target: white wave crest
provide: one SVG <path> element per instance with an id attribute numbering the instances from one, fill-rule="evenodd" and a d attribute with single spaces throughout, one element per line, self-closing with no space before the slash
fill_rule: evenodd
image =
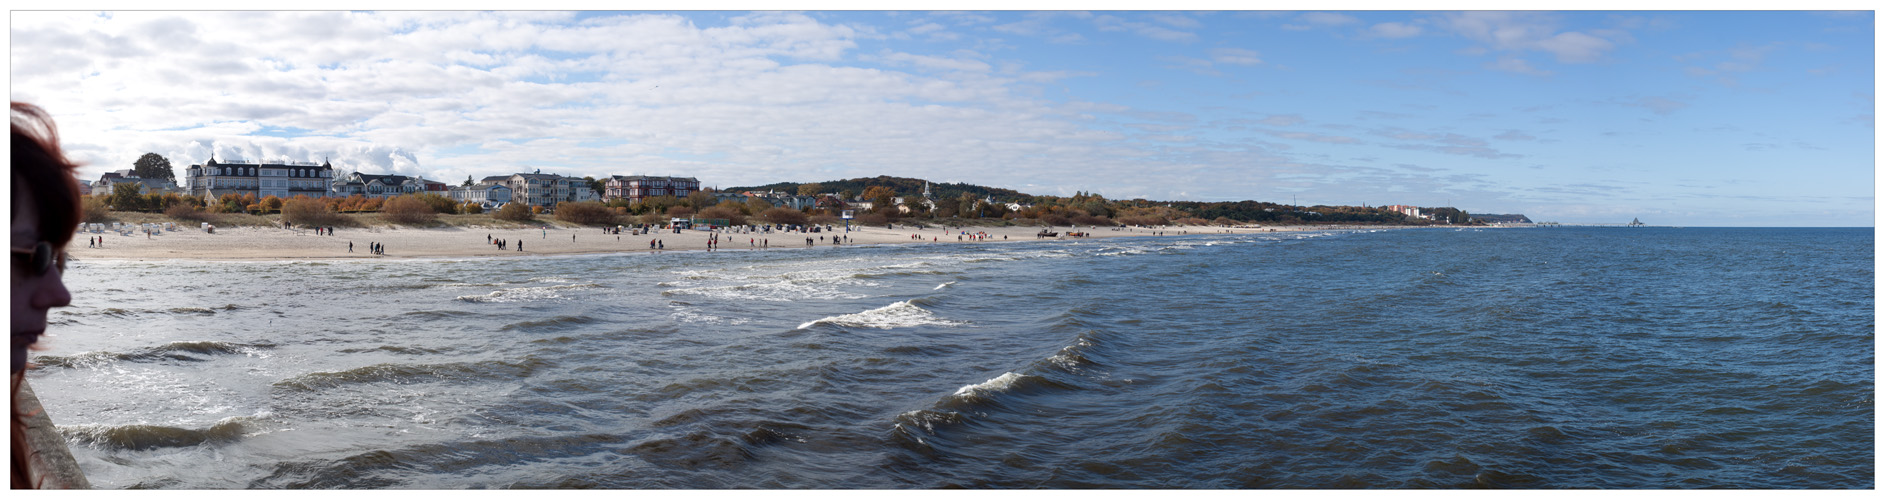
<path id="1" fill-rule="evenodd" d="M 979 394 L 985 395 L 995 392 L 1005 391 L 1018 381 L 1022 379 L 1022 375 L 1012 372 L 1005 372 L 1004 374 L 979 384 L 966 385 L 957 390 L 954 395 L 958 397 Z"/>
<path id="2" fill-rule="evenodd" d="M 532 287 L 501 289 L 482 295 L 469 295 L 454 297 L 459 301 L 479 303 L 523 302 L 528 301 L 558 299 L 563 297 L 557 291 L 573 289 L 594 288 L 601 286 L 594 284 L 574 284 L 572 285 L 560 285 L 545 287 Z"/>
<path id="3" fill-rule="evenodd" d="M 934 290 L 939 290 L 957 283 L 956 281 L 951 281 L 945 283 L 939 284 Z"/>
<path id="4" fill-rule="evenodd" d="M 830 324 L 834 325 L 885 329 L 926 325 L 935 325 L 952 326 L 966 324 L 966 322 L 947 320 L 936 317 L 932 312 L 905 301 L 900 301 L 884 307 L 858 313 L 825 318 L 801 324 L 798 329 L 806 329 L 819 324 Z"/>

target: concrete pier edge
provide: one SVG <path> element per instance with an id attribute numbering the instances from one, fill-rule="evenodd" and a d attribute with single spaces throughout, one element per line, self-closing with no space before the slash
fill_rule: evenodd
<path id="1" fill-rule="evenodd" d="M 91 485 L 71 454 L 64 437 L 59 433 L 28 383 L 23 380 L 12 410 L 23 414 L 26 427 L 25 435 L 30 449 L 38 452 L 29 469 L 35 483 L 46 489 L 90 489 Z"/>

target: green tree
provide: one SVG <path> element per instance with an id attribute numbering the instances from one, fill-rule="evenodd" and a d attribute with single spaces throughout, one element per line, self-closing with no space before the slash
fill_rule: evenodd
<path id="1" fill-rule="evenodd" d="M 923 215 L 927 213 L 928 209 L 924 199 L 919 195 L 913 195 L 903 197 L 903 205 L 908 208 L 908 212 L 910 216 L 915 217 Z"/>
<path id="2" fill-rule="evenodd" d="M 146 153 L 135 161 L 133 171 L 136 176 L 149 179 L 165 179 L 174 180 L 174 174 L 170 161 L 166 158 L 155 153 Z"/>
<path id="3" fill-rule="evenodd" d="M 114 210 L 123 211 L 141 211 L 143 184 L 138 182 L 120 182 L 112 185 L 112 193 L 106 201 Z"/>
<path id="4" fill-rule="evenodd" d="M 469 187 L 474 185 L 474 182 L 472 176 L 468 174 L 467 178 L 462 185 L 464 187 Z"/>

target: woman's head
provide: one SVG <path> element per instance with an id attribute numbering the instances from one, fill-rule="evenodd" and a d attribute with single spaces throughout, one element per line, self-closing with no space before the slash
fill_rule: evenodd
<path id="1" fill-rule="evenodd" d="M 64 248 L 71 240 L 80 216 L 77 185 L 73 177 L 74 165 L 65 159 L 58 145 L 56 128 L 44 111 L 32 105 L 15 102 L 11 104 L 12 189 L 10 245 L 12 249 L 11 372 L 18 373 L 24 370 L 27 350 L 46 329 L 48 309 L 68 305 L 71 297 L 62 282 Z"/>

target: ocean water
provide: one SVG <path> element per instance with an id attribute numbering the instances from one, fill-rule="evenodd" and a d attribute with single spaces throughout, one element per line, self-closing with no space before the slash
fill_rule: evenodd
<path id="1" fill-rule="evenodd" d="M 1367 230 L 969 245 L 907 245 L 518 259 L 390 260 L 347 262 L 77 262 L 69 275 L 74 306 L 53 313 L 53 337 L 30 378 L 94 486 L 112 488 L 1875 488 L 1874 238 L 1871 229 L 1678 229 Z"/>

